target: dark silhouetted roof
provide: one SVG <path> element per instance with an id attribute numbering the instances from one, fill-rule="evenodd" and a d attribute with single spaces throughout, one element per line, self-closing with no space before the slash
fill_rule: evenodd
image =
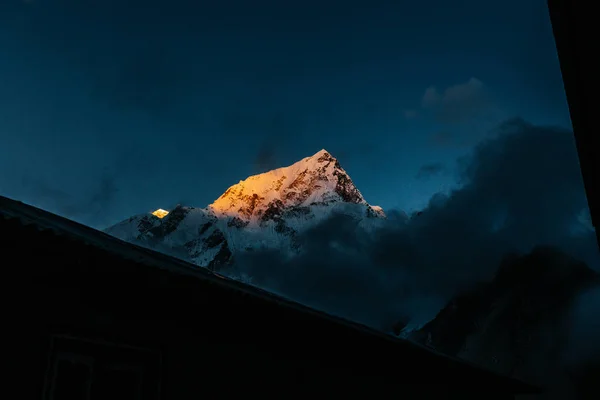
<path id="1" fill-rule="evenodd" d="M 487 371 L 461 360 L 454 359 L 436 352 L 421 345 L 380 332 L 360 324 L 332 316 L 263 290 L 222 276 L 179 259 L 135 245 L 128 243 L 97 230 L 32 206 L 0 196 L 0 232 L 12 223 L 17 222 L 19 226 L 33 228 L 33 232 L 50 233 L 56 236 L 103 250 L 117 257 L 150 267 L 165 270 L 178 275 L 183 275 L 223 291 L 232 291 L 256 299 L 256 304 L 274 304 L 282 308 L 285 315 L 285 321 L 277 323 L 292 324 L 295 319 L 303 321 L 297 330 L 306 332 L 311 329 L 310 325 L 333 327 L 334 334 L 319 332 L 313 336 L 317 340 L 330 341 L 321 346 L 335 346 L 336 336 L 343 332 L 345 338 L 353 341 L 352 348 L 346 348 L 342 351 L 368 354 L 392 373 L 396 364 L 416 359 L 421 360 L 409 369 L 429 375 L 435 371 L 449 371 L 466 382 L 472 382 L 493 391 L 498 387 L 509 393 L 539 393 L 538 389 L 525 383 Z"/>

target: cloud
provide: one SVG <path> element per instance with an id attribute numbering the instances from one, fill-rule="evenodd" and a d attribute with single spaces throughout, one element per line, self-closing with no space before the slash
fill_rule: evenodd
<path id="1" fill-rule="evenodd" d="M 402 297 L 402 291 L 407 290 L 401 282 L 410 282 L 401 278 L 402 269 L 380 268 L 369 270 L 371 265 L 366 246 L 360 239 L 363 233 L 356 225 L 356 221 L 342 215 L 336 215 L 298 238 L 307 252 L 289 261 L 277 252 L 261 252 L 238 255 L 237 265 L 251 283 L 318 309 L 323 309 L 332 314 L 359 321 L 375 326 L 384 325 L 390 327 L 403 317 L 407 305 L 396 301 Z M 342 248 L 352 248 L 360 250 L 349 254 L 338 250 Z"/>
<path id="2" fill-rule="evenodd" d="M 436 132 L 430 136 L 431 142 L 436 146 L 465 148 L 473 146 L 483 139 L 491 135 L 493 128 L 508 117 L 495 102 L 486 86 L 479 79 L 471 78 L 466 82 L 453 85 L 446 88 L 440 92 L 434 85 L 426 89 L 421 99 L 421 114 L 431 117 L 432 122 L 442 125 L 436 127 Z"/>
<path id="3" fill-rule="evenodd" d="M 277 292 L 314 307 L 386 330 L 399 321 L 411 319 L 414 324 L 429 320 L 449 298 L 476 283 L 492 278 L 504 254 L 516 252 L 527 252 L 537 245 L 554 246 L 598 268 L 598 251 L 593 233 L 589 231 L 573 234 L 572 228 L 587 205 L 571 131 L 556 128 L 533 125 L 519 119 L 506 122 L 497 128 L 498 137 L 487 139 L 474 149 L 471 155 L 458 163 L 461 187 L 447 195 L 434 195 L 425 209 L 411 217 L 400 211 L 387 210 L 390 217 L 384 227 L 371 234 L 361 230 L 351 218 L 337 215 L 299 238 L 307 251 L 291 261 L 274 252 L 260 252 L 247 256 L 238 255 L 238 265 L 251 279 L 253 284 Z"/>
<path id="4" fill-rule="evenodd" d="M 330 144 L 326 142 L 325 147 L 335 153 L 338 159 L 344 164 L 348 163 L 350 161 L 359 160 L 364 162 L 366 157 L 370 158 L 368 165 L 368 167 L 377 167 L 381 160 L 377 155 L 379 154 L 379 150 L 374 141 L 360 140 L 350 142 L 342 143 L 342 146 L 338 149 L 339 143 L 334 142 Z"/>
<path id="5" fill-rule="evenodd" d="M 297 144 L 297 138 L 301 138 L 304 126 L 300 115 L 277 109 L 258 110 L 254 111 L 251 104 L 238 100 L 230 103 L 223 108 L 223 113 L 220 119 L 220 126 L 223 133 L 238 142 L 242 141 L 250 148 L 256 148 L 256 152 L 251 161 L 253 170 L 256 174 L 265 172 L 282 166 L 280 161 L 284 158 L 282 154 L 289 148 L 290 140 L 294 140 Z"/>
<path id="6" fill-rule="evenodd" d="M 479 80 L 475 78 L 470 78 L 467 82 L 454 85 L 446 88 L 443 92 L 439 92 L 436 87 L 432 86 L 426 89 L 421 101 L 422 107 L 432 112 L 436 120 L 441 123 L 450 125 L 463 124 L 477 118 L 488 117 L 490 112 L 494 111 L 495 106 L 484 84 Z"/>
<path id="7" fill-rule="evenodd" d="M 417 173 L 416 178 L 419 179 L 426 179 L 439 174 L 443 172 L 445 168 L 443 164 L 441 163 L 430 163 L 422 166 Z"/>
<path id="8" fill-rule="evenodd" d="M 446 131 L 440 131 L 431 135 L 430 138 L 431 143 L 437 146 L 445 147 L 456 146 L 457 144 L 454 137 L 450 132 Z"/>
<path id="9" fill-rule="evenodd" d="M 116 171 L 105 168 L 98 179 L 92 185 L 86 193 L 73 193 L 68 190 L 59 188 L 41 178 L 25 175 L 22 180 L 22 186 L 28 194 L 28 198 L 36 199 L 34 205 L 68 218 L 92 226 L 103 226 L 110 221 L 109 217 L 114 205 L 119 189 L 117 183 L 118 175 Z"/>
<path id="10" fill-rule="evenodd" d="M 146 192 L 144 186 L 157 186 L 157 177 L 165 167 L 164 162 L 151 151 L 146 151 L 145 145 L 138 143 L 129 144 L 122 143 L 121 151 L 106 156 L 112 158 L 104 165 L 86 171 L 85 176 L 88 179 L 82 180 L 80 174 L 75 174 L 75 180 L 70 173 L 50 179 L 45 177 L 39 170 L 21 173 L 21 177 L 6 194 L 18 198 L 29 199 L 32 205 L 96 228 L 102 229 L 115 222 L 115 217 L 122 218 L 122 208 L 132 205 L 131 197 L 127 202 L 127 196 L 133 196 L 136 203 L 140 201 L 139 195 Z M 127 186 L 122 186 L 124 181 L 128 182 Z M 185 205 L 194 202 L 180 202 Z"/>
<path id="11" fill-rule="evenodd" d="M 110 206 L 116 195 L 119 190 L 116 183 L 116 175 L 107 169 L 105 169 L 99 180 L 97 187 L 92 192 L 86 205 L 89 209 L 95 212 L 104 214 Z"/>
<path id="12" fill-rule="evenodd" d="M 437 106 L 441 101 L 441 96 L 433 85 L 425 90 L 425 92 L 422 98 L 421 104 L 423 108 L 431 108 Z"/>
<path id="13" fill-rule="evenodd" d="M 418 115 L 417 111 L 413 109 L 408 109 L 403 111 L 403 114 L 406 119 L 413 119 L 417 117 Z"/>
<path id="14" fill-rule="evenodd" d="M 254 159 L 254 169 L 256 173 L 263 173 L 282 166 L 280 163 L 281 159 L 281 154 L 289 143 L 288 140 L 292 138 L 298 137 L 302 129 L 302 125 L 299 120 L 286 113 L 278 111 L 256 114 L 246 114 L 240 113 L 238 121 L 227 125 L 230 129 L 230 133 L 234 134 L 237 132 L 248 135 L 254 142 L 258 140 L 260 144 Z M 244 125 L 239 125 L 244 121 L 248 123 Z"/>
<path id="15" fill-rule="evenodd" d="M 275 146 L 272 140 L 267 139 L 262 142 L 255 159 L 255 169 L 259 173 L 267 172 L 278 167 Z"/>

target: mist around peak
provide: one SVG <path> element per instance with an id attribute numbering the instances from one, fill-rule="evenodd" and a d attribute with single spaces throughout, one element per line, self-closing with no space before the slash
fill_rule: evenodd
<path id="1" fill-rule="evenodd" d="M 470 155 L 457 163 L 461 187 L 447 195 L 433 195 L 425 209 L 411 215 L 399 210 L 386 210 L 387 217 L 382 227 L 368 233 L 344 215 L 334 215 L 300 237 L 307 251 L 290 260 L 275 252 L 261 252 L 239 256 L 229 274 L 237 278 L 337 316 L 360 322 L 386 332 L 433 346 L 438 351 L 469 360 L 486 368 L 539 385 L 548 391 L 541 399 L 596 398 L 600 390 L 596 379 L 600 370 L 600 284 L 600 255 L 593 229 L 584 215 L 589 214 L 572 131 L 554 127 L 534 125 L 515 118 L 499 126 L 494 136 L 479 144 Z"/>
<path id="2" fill-rule="evenodd" d="M 335 214 L 298 238 L 307 249 L 296 258 L 290 259 L 274 251 L 237 255 L 235 267 L 230 273 L 255 285 L 281 294 L 311 306 L 388 331 L 399 319 L 410 320 L 409 326 L 419 326 L 434 317 L 450 298 L 475 285 L 493 278 L 506 253 L 525 254 L 537 246 L 551 246 L 585 263 L 596 270 L 600 269 L 599 255 L 593 230 L 582 226 L 580 214 L 588 208 L 572 132 L 561 128 L 534 125 L 520 119 L 512 119 L 500 125 L 493 136 L 478 145 L 470 155 L 457 163 L 461 187 L 447 195 L 434 195 L 425 209 L 411 216 L 400 210 L 386 210 L 387 219 L 383 227 L 367 234 L 350 218 Z"/>

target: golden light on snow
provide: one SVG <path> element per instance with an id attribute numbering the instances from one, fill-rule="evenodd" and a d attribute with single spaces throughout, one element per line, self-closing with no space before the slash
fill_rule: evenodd
<path id="1" fill-rule="evenodd" d="M 286 177 L 287 168 L 282 168 L 257 175 L 251 176 L 235 185 L 231 186 L 223 195 L 213 202 L 210 206 L 214 212 L 233 215 L 237 215 L 241 204 L 249 205 L 252 201 L 253 196 L 258 196 L 263 202 L 267 203 L 275 198 Z"/>
<path id="2" fill-rule="evenodd" d="M 164 217 L 169 214 L 169 212 L 163 209 L 158 209 L 151 213 L 155 216 L 162 219 Z"/>
<path id="3" fill-rule="evenodd" d="M 239 214 L 240 205 L 246 206 L 253 209 L 255 201 L 259 201 L 263 204 L 267 204 L 274 200 L 282 200 L 280 189 L 285 188 L 289 192 L 299 192 L 303 189 L 299 186 L 306 185 L 300 178 L 298 188 L 292 188 L 291 186 L 298 177 L 302 177 L 310 171 L 314 171 L 323 166 L 319 160 L 322 156 L 330 154 L 325 150 L 322 150 L 312 156 L 304 158 L 290 166 L 279 168 L 263 173 L 251 176 L 235 185 L 231 186 L 226 192 L 209 206 L 215 213 L 236 216 Z M 328 173 L 332 174 L 334 166 L 336 165 L 332 164 Z M 324 187 L 320 190 L 325 191 L 329 188 Z M 310 176 L 305 179 L 310 181 Z"/>

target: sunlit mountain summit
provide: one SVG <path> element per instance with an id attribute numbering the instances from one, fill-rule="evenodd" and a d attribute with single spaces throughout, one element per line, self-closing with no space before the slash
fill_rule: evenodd
<path id="1" fill-rule="evenodd" d="M 302 249 L 297 239 L 300 234 L 337 213 L 355 218 L 358 225 L 364 227 L 375 226 L 386 216 L 379 206 L 371 206 L 364 198 L 338 160 L 324 149 L 311 156 L 303 159 L 291 165 L 249 177 L 230 187 L 211 204 L 204 208 L 198 208 L 180 205 L 171 210 L 159 209 L 153 212 L 133 216 L 107 229 L 106 232 L 123 240 L 174 252 L 199 266 L 217 269 L 232 262 L 236 253 L 265 249 L 283 250 L 292 255 Z"/>

